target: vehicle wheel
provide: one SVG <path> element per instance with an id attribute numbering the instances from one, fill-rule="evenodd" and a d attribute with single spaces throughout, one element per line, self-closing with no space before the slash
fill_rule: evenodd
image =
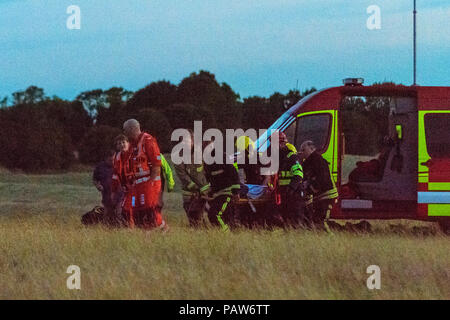
<path id="1" fill-rule="evenodd" d="M 439 223 L 441 230 L 445 233 L 443 234 L 450 235 L 450 220 L 442 220 L 444 221 L 440 221 Z"/>

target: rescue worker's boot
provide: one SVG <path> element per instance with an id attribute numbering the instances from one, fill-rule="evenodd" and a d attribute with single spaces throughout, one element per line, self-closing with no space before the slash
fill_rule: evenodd
<path id="1" fill-rule="evenodd" d="M 333 199 L 328 199 L 324 200 L 321 200 L 314 203 L 313 206 L 314 210 L 312 218 L 312 225 L 314 229 L 319 230 L 325 231 L 331 234 L 332 232 L 330 227 L 328 223 L 335 200 Z"/>
<path id="2" fill-rule="evenodd" d="M 197 228 L 202 226 L 203 225 L 204 227 L 203 213 L 206 204 L 206 200 L 202 198 L 194 197 L 189 198 L 191 199 L 186 199 L 183 203 L 183 207 L 187 215 L 190 227 Z"/>

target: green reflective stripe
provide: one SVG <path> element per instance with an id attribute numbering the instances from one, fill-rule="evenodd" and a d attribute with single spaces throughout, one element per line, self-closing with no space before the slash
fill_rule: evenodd
<path id="1" fill-rule="evenodd" d="M 303 178 L 303 169 L 301 165 L 297 163 L 298 164 L 293 165 L 291 168 L 291 176 L 301 176 L 299 177 Z"/>
<path id="2" fill-rule="evenodd" d="M 298 176 L 302 178 L 303 178 L 303 172 L 299 171 L 295 171 L 292 175 L 294 176 Z"/>
<path id="3" fill-rule="evenodd" d="M 333 199 L 338 197 L 338 192 L 336 188 L 334 188 L 332 189 L 327 191 L 323 193 L 318 196 L 317 195 L 317 200 L 328 199 Z"/>
<path id="4" fill-rule="evenodd" d="M 327 233 L 333 234 L 332 233 L 332 232 L 326 220 L 322 223 L 324 223 L 324 227 Z"/>
<path id="5" fill-rule="evenodd" d="M 426 162 L 431 158 L 428 153 L 426 142 L 424 119 L 425 114 L 430 113 L 432 112 L 423 111 L 419 110 L 418 115 L 418 138 L 419 142 L 418 143 L 418 172 L 426 173 L 430 172 L 429 171 L 428 167 L 422 164 Z"/>
<path id="6" fill-rule="evenodd" d="M 238 163 L 236 162 L 234 163 L 233 164 L 233 165 L 238 172 L 239 170 Z"/>
<path id="7" fill-rule="evenodd" d="M 450 204 L 429 204 L 428 207 L 428 216 L 446 216 L 450 217 Z"/>
<path id="8" fill-rule="evenodd" d="M 173 190 L 174 186 L 175 186 L 175 182 L 172 170 L 169 164 L 162 154 L 161 155 L 161 166 L 162 174 L 164 178 L 167 182 L 167 187 L 168 191 Z"/>
<path id="9" fill-rule="evenodd" d="M 196 171 L 200 173 L 201 172 L 203 171 L 203 166 L 198 166 L 200 167 L 197 167 Z"/>
<path id="10" fill-rule="evenodd" d="M 200 192 L 203 192 L 210 189 L 210 184 L 208 184 L 200 188 Z"/>
<path id="11" fill-rule="evenodd" d="M 196 186 L 195 182 L 191 181 L 187 186 L 187 187 L 185 188 L 189 190 L 195 188 L 193 187 L 197 187 Z"/>
<path id="12" fill-rule="evenodd" d="M 291 183 L 291 179 L 279 179 L 279 185 L 281 186 L 285 186 L 290 184 Z"/>
<path id="13" fill-rule="evenodd" d="M 226 224 L 225 223 L 222 218 L 222 215 L 226 209 L 231 199 L 230 197 L 227 197 L 227 199 L 224 204 L 223 204 L 221 209 L 217 215 L 217 217 L 219 224 L 220 224 L 223 231 L 228 231 L 229 229 L 228 225 Z"/>
<path id="14" fill-rule="evenodd" d="M 231 196 L 232 196 L 232 192 L 230 191 L 220 191 L 216 193 L 213 196 L 213 198 L 215 198 L 222 195 Z"/>
<path id="15" fill-rule="evenodd" d="M 431 191 L 449 191 L 450 189 L 450 182 L 431 182 L 429 183 L 428 184 L 428 190 Z"/>
<path id="16" fill-rule="evenodd" d="M 294 175 L 289 171 L 280 171 L 281 177 L 283 178 L 287 177 L 291 177 Z"/>
<path id="17" fill-rule="evenodd" d="M 402 140 L 403 138 L 403 133 L 402 126 L 397 124 L 395 127 L 397 134 L 398 139 Z"/>
<path id="18" fill-rule="evenodd" d="M 324 222 L 324 227 L 327 233 L 332 233 L 332 232 L 328 224 L 329 223 L 327 223 L 330 218 L 331 214 L 332 206 L 330 203 L 328 206 L 327 212 L 326 210 L 326 214 L 323 224 Z"/>
<path id="19" fill-rule="evenodd" d="M 235 184 L 231 186 L 231 189 L 240 189 L 240 184 Z"/>
<path id="20" fill-rule="evenodd" d="M 326 212 L 326 217 L 327 221 L 329 219 L 331 214 L 332 206 L 330 203 L 328 206 L 327 214 Z"/>
<path id="21" fill-rule="evenodd" d="M 313 196 L 309 195 L 310 196 L 306 196 L 305 199 L 305 205 L 309 205 L 313 203 Z"/>
<path id="22" fill-rule="evenodd" d="M 214 198 L 221 195 L 230 195 L 231 197 L 232 193 L 232 190 L 231 186 L 220 190 L 219 191 L 214 193 Z"/>
<path id="23" fill-rule="evenodd" d="M 292 151 L 287 154 L 287 158 L 290 158 L 291 156 L 296 154 L 297 153 Z"/>

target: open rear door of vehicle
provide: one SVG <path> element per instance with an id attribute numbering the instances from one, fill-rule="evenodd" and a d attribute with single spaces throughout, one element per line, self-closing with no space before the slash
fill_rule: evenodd
<path id="1" fill-rule="evenodd" d="M 442 219 L 442 217 L 450 217 L 450 110 L 434 111 L 419 111 L 419 133 L 418 196 L 418 212 L 420 217 L 426 219 Z"/>

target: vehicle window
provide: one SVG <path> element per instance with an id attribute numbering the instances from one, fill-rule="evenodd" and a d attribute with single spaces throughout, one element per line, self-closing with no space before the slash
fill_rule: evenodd
<path id="1" fill-rule="evenodd" d="M 450 113 L 429 113 L 431 114 L 426 114 L 424 119 L 425 125 L 425 129 L 426 141 L 428 153 L 432 158 L 446 158 L 450 157 Z"/>
<path id="2" fill-rule="evenodd" d="M 294 117 L 286 112 L 285 114 L 284 114 L 267 129 L 264 134 L 261 135 L 256 142 L 257 150 L 258 148 L 259 152 L 264 152 L 270 145 L 270 138 L 272 133 L 276 130 L 276 131 L 280 130 L 283 131 L 285 127 L 289 126 L 290 124 L 291 123 L 295 121 L 295 117 Z"/>
<path id="3" fill-rule="evenodd" d="M 315 115 L 311 115 L 300 117 L 297 122 L 297 131 L 296 146 L 298 150 L 304 141 L 311 140 L 319 151 L 323 151 L 326 149 L 329 138 L 330 130 L 331 118 L 331 114 L 319 114 Z"/>

